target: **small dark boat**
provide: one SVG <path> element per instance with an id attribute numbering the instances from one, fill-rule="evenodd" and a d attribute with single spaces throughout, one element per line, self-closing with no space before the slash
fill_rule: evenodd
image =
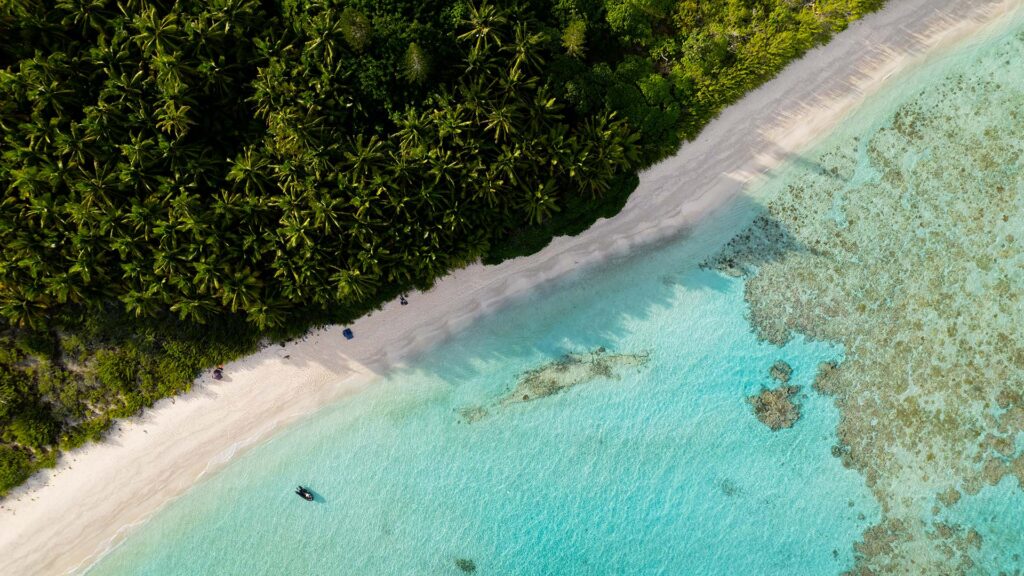
<path id="1" fill-rule="evenodd" d="M 300 485 L 295 491 L 295 493 L 304 499 L 308 501 L 314 501 L 314 495 L 306 488 Z"/>

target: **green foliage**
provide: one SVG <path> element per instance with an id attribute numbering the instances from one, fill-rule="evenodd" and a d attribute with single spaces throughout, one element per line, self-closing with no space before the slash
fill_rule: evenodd
<path id="1" fill-rule="evenodd" d="M 6 378 L 0 381 L 0 421 L 8 421 L 11 417 L 16 415 L 16 408 L 19 402 L 20 397 L 18 389 Z"/>
<path id="2" fill-rule="evenodd" d="M 6 445 L 0 444 L 0 497 L 5 496 L 10 489 L 20 484 L 26 480 L 31 473 L 33 468 L 31 459 L 25 451 Z"/>
<path id="3" fill-rule="evenodd" d="M 613 33 L 625 42 L 647 46 L 654 40 L 656 28 L 664 22 L 669 15 L 673 4 L 672 0 L 607 0 L 606 4 L 607 12 L 607 21 Z"/>
<path id="4" fill-rule="evenodd" d="M 51 358 L 57 353 L 57 342 L 54 334 L 47 330 L 27 330 L 19 332 L 15 341 L 18 349 L 26 355 L 35 355 L 44 358 Z"/>
<path id="5" fill-rule="evenodd" d="M 600 218 L 610 218 L 619 212 L 625 204 L 630 194 L 640 182 L 635 173 L 625 173 L 615 178 L 610 185 L 608 192 L 599 197 L 590 199 L 584 198 L 574 199 L 566 208 L 566 217 L 551 220 L 543 225 L 524 229 L 509 236 L 492 249 L 483 260 L 484 264 L 493 265 L 509 259 L 533 254 L 543 249 L 557 236 L 575 236 L 587 229 Z"/>
<path id="6" fill-rule="evenodd" d="M 582 58 L 586 50 L 586 21 L 578 18 L 573 18 L 565 27 L 562 34 L 562 45 L 568 55 L 577 58 Z"/>
<path id="7" fill-rule="evenodd" d="M 109 350 L 99 350 L 94 357 L 94 372 L 101 386 L 108 389 L 126 394 L 137 388 L 140 368 L 140 360 L 133 346 L 123 346 L 118 348 Z"/>
<path id="8" fill-rule="evenodd" d="M 538 251 L 556 235 L 579 233 L 599 218 L 616 214 L 636 184 L 636 170 L 673 152 L 725 106 L 860 15 L 881 5 L 881 0 L 726 0 L 522 0 L 502 3 L 386 0 L 61 1 L 0 3 L 0 315 L 10 327 L 0 338 L 0 476 L 17 479 L 52 460 L 56 452 L 100 437 L 113 418 L 130 415 L 160 398 L 186 390 L 201 369 L 254 350 L 261 339 L 279 339 L 301 333 L 311 325 L 350 320 L 411 287 L 427 287 L 449 270 L 482 259 L 489 263 Z"/>
<path id="9" fill-rule="evenodd" d="M 23 411 L 13 418 L 7 427 L 7 432 L 11 437 L 12 441 L 22 446 L 37 449 L 45 448 L 55 441 L 59 426 L 49 414 L 37 408 L 30 411 Z"/>
<path id="10" fill-rule="evenodd" d="M 0 133 L 7 145 L 0 180 L 11 191 L 0 208 L 0 250 L 11 265 L 0 268 L 0 314 L 30 334 L 44 334 L 45 320 L 64 308 L 90 315 L 118 304 L 136 319 L 175 315 L 194 325 L 241 314 L 260 330 L 284 326 L 296 312 L 376 303 L 381 289 L 429 284 L 453 266 L 482 257 L 495 239 L 556 216 L 576 194 L 600 195 L 614 176 L 635 164 L 638 143 L 626 121 L 605 109 L 582 116 L 567 113 L 558 85 L 545 78 L 547 60 L 561 51 L 533 13 L 471 4 L 453 31 L 440 12 L 375 4 L 330 7 L 318 2 L 286 3 L 287 19 L 268 14 L 255 0 L 236 0 L 232 9 L 196 2 L 110 12 L 100 28 L 111 33 L 101 39 L 72 25 L 78 17 L 72 5 L 47 13 L 50 27 L 64 27 L 65 39 L 59 49 L 26 58 L 0 78 L 0 99 L 8 103 Z M 100 354 L 95 365 L 101 387 L 126 392 L 140 385 L 125 372 L 139 363 Z M 456 63 L 431 84 L 428 51 Z"/>
<path id="11" fill-rule="evenodd" d="M 369 46 L 373 31 L 371 22 L 362 12 L 349 6 L 343 10 L 338 21 L 339 27 L 344 38 L 350 47 L 360 53 Z M 318 22 L 320 31 L 333 31 L 333 27 L 325 12 L 325 17 Z"/>
<path id="12" fill-rule="evenodd" d="M 429 58 L 424 50 L 416 43 L 412 41 L 407 48 L 404 59 L 404 72 L 407 79 L 411 82 L 418 84 L 424 83 L 427 79 L 430 68 Z"/>

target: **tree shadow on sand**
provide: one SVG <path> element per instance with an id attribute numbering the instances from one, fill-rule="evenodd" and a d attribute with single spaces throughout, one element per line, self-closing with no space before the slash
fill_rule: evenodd
<path id="1" fill-rule="evenodd" d="M 618 349 L 618 341 L 638 323 L 651 319 L 678 302 L 679 289 L 724 292 L 735 284 L 729 277 L 745 276 L 760 266 L 798 252 L 810 252 L 755 199 L 741 195 L 722 213 L 716 214 L 712 230 L 683 230 L 672 239 L 634 251 L 627 256 L 611 259 L 565 278 L 544 284 L 526 296 L 505 305 L 498 314 L 484 317 L 446 343 L 444 355 L 426 357 L 414 367 L 417 373 L 440 378 L 456 386 L 485 376 L 479 367 L 497 363 L 533 366 L 505 386 L 505 395 L 517 389 L 530 374 L 547 374 L 577 355 L 593 355 L 596 351 L 641 369 L 642 363 L 632 362 L 633 356 L 657 355 L 657 350 Z M 481 407 L 469 407 L 461 419 L 472 423 L 487 414 Z M 584 327 L 567 336 L 560 318 Z M 586 316 L 595 320 L 589 324 L 579 321 L 580 306 L 587 306 Z M 478 346 L 481 340 L 500 342 L 501 346 Z M 546 364 L 536 365 L 538 355 L 551 359 Z"/>

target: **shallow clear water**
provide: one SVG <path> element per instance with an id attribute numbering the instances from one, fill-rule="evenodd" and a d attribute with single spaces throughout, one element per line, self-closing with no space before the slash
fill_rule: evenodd
<path id="1" fill-rule="evenodd" d="M 858 475 L 845 469 L 830 455 L 837 415 L 830 401 L 810 391 L 809 384 L 820 362 L 842 358 L 836 346 L 797 340 L 781 349 L 756 341 L 744 316 L 741 283 L 678 262 L 678 250 L 669 249 L 619 265 L 487 319 L 419 363 L 256 448 L 170 506 L 103 561 L 89 574 L 459 574 L 456 559 L 470 559 L 483 574 L 637 574 L 641 573 L 788 574 L 813 566 L 815 573 L 835 573 L 852 565 L 851 543 L 877 515 L 876 507 Z M 611 354 L 650 353 L 646 366 L 624 366 L 614 378 L 599 378 L 532 402 L 501 403 L 523 373 L 571 352 L 588 352 L 602 346 Z M 793 382 L 803 386 L 803 417 L 793 429 L 771 432 L 753 416 L 745 397 L 772 383 L 768 369 L 780 357 L 794 367 Z M 311 505 L 290 493 L 297 482 L 313 487 L 319 498 Z M 468 423 L 463 410 L 484 405 L 488 414 Z"/>
<path id="2" fill-rule="evenodd" d="M 862 475 L 832 456 L 840 414 L 833 401 L 810 388 L 820 363 L 844 359 L 843 346 L 796 336 L 780 348 L 756 339 L 749 320 L 743 280 L 696 268 L 695 264 L 751 222 L 759 206 L 745 199 L 683 240 L 588 272 L 488 318 L 366 392 L 344 400 L 243 455 L 161 512 L 89 571 L 89 575 L 142 574 L 461 574 L 473 565 L 477 574 L 706 574 L 710 575 L 837 574 L 854 567 L 854 543 L 883 516 Z M 979 527 L 985 544 L 973 555 L 983 571 L 1017 566 L 1024 499 L 1011 476 L 941 512 L 943 520 Z M 996 50 L 1008 42 L 1005 33 L 927 67 L 867 106 L 819 149 L 827 150 L 841 142 L 862 157 L 851 137 L 877 133 L 901 102 L 921 97 L 921 88 L 944 81 L 951 71 L 998 64 L 993 57 L 1020 63 L 1020 54 Z M 768 371 L 779 358 L 791 364 L 803 415 L 792 429 L 772 432 L 754 417 L 747 397 L 775 384 Z M 525 374 L 559 373 L 554 364 L 568 353 L 585 354 L 604 348 L 612 368 L 550 396 L 519 402 L 517 385 Z M 788 194 L 787 185 L 820 168 L 799 164 L 768 183 L 769 196 Z M 844 230 L 867 210 L 833 201 L 823 212 Z M 868 185 L 883 177 L 867 163 L 857 163 L 848 186 Z M 296 483 L 312 487 L 319 497 L 310 505 L 290 493 Z M 958 109 L 956 97 L 928 103 Z M 904 168 L 910 175 L 918 161 L 908 152 Z"/>

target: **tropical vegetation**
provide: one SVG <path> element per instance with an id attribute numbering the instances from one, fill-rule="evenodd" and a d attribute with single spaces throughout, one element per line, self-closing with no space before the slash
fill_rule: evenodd
<path id="1" fill-rule="evenodd" d="M 201 369 L 320 324 L 350 320 L 411 288 L 426 288 L 449 270 L 480 260 L 491 263 L 538 250 L 554 235 L 575 233 L 618 210 L 637 183 L 637 170 L 671 153 L 726 105 L 778 72 L 785 64 L 881 4 L 882 0 L 517 0 L 493 3 L 470 0 L 6 0 L 0 11 L 0 324 L 0 495 L 65 450 L 101 436 L 113 418 L 130 415 L 160 398 L 186 390 Z"/>

